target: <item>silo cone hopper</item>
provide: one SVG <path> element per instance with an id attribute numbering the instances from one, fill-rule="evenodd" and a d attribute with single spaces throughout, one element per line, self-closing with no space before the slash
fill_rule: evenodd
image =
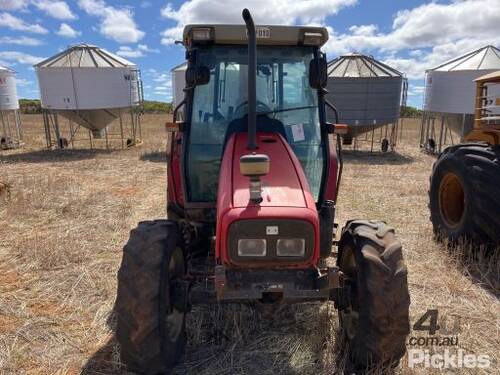
<path id="1" fill-rule="evenodd" d="M 79 125 L 91 131 L 94 138 L 99 139 L 103 138 L 106 127 L 115 120 L 119 118 L 119 113 L 111 109 L 102 109 L 98 110 L 62 110 L 58 111 L 58 114 Z"/>

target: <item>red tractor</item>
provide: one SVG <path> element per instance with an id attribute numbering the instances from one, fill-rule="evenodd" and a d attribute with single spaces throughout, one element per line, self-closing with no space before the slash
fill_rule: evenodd
<path id="1" fill-rule="evenodd" d="M 325 107 L 335 108 L 325 100 L 326 58 L 320 49 L 328 39 L 327 29 L 319 27 L 255 26 L 249 11 L 245 9 L 242 14 L 246 25 L 190 25 L 185 27 L 183 37 L 187 62 L 185 98 L 174 111 L 174 122 L 166 125 L 172 133 L 168 169 L 168 220 L 142 221 L 131 233 L 118 274 L 117 313 L 117 338 L 120 344 L 122 362 L 131 370 L 145 374 L 168 373 L 183 356 L 186 343 L 185 318 L 193 303 L 294 303 L 312 301 L 333 301 L 338 310 L 352 365 L 359 369 L 396 365 L 405 353 L 405 341 L 409 331 L 409 298 L 406 267 L 403 260 L 401 244 L 396 238 L 394 229 L 379 221 L 352 220 L 344 227 L 339 241 L 335 240 L 334 213 L 342 169 L 340 133 L 346 130 L 345 126 L 326 122 Z M 335 267 L 324 259 L 333 256 L 332 246 L 339 248 Z M 183 122 L 176 121 L 179 108 L 184 108 Z"/>

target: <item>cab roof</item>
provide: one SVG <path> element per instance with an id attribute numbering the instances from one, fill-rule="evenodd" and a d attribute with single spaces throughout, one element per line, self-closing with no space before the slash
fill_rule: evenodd
<path id="1" fill-rule="evenodd" d="M 307 43 L 307 45 L 314 45 L 320 47 L 324 45 L 328 39 L 328 31 L 323 27 L 297 26 L 256 25 L 257 45 L 282 45 L 287 46 L 304 45 L 304 38 L 306 34 L 315 37 L 316 42 L 312 43 Z M 206 28 L 210 29 L 211 43 L 220 44 L 224 44 L 247 45 L 247 33 L 245 25 L 207 24 L 194 24 L 185 26 L 183 34 L 183 43 L 187 46 L 198 43 L 192 39 L 194 29 L 201 29 Z"/>

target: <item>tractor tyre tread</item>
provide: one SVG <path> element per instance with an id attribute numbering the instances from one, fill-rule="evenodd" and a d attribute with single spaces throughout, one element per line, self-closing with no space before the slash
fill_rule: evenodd
<path id="1" fill-rule="evenodd" d="M 130 238 L 123 250 L 123 258 L 118 274 L 118 285 L 115 309 L 117 320 L 116 334 L 117 340 L 120 345 L 120 354 L 122 363 L 127 366 L 128 370 L 143 374 L 169 373 L 175 364 L 183 355 L 186 343 L 186 335 L 184 327 L 176 342 L 172 343 L 166 339 L 160 329 L 160 317 L 161 305 L 164 301 L 163 295 L 160 290 L 161 280 L 164 274 L 164 257 L 169 257 L 178 245 L 179 239 L 177 224 L 170 220 L 142 221 L 130 233 Z"/>
<path id="2" fill-rule="evenodd" d="M 500 194 L 498 194 L 498 186 L 500 186 L 500 146 L 490 146 L 485 144 L 471 143 L 466 143 L 449 147 L 442 152 L 434 164 L 430 179 L 429 200 L 430 217 L 436 237 L 440 240 L 446 238 L 453 243 L 465 239 L 477 245 L 500 245 Z M 439 201 L 439 188 L 442 177 L 448 172 L 452 172 L 458 176 L 463 186 L 465 197 L 465 205 L 464 218 L 456 228 L 449 228 L 445 223 L 442 217 Z"/>
<path id="3" fill-rule="evenodd" d="M 350 359 L 355 368 L 364 370 L 379 366 L 390 367 L 397 365 L 405 353 L 406 349 L 406 338 L 410 331 L 409 318 L 409 311 L 410 299 L 407 283 L 407 270 L 403 258 L 401 243 L 397 240 L 394 229 L 383 222 L 356 220 L 347 223 L 342 232 L 342 237 L 339 244 L 339 250 L 338 265 L 341 266 L 341 259 L 344 246 L 349 243 L 353 250 L 358 270 L 359 295 L 363 310 L 359 312 L 359 328 L 349 344 Z"/>

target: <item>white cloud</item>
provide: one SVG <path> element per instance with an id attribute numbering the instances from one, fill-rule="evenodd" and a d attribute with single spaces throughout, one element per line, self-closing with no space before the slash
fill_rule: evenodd
<path id="1" fill-rule="evenodd" d="M 17 37 L 10 37 L 6 36 L 4 37 L 0 37 L 0 44 L 11 44 L 18 45 L 31 46 L 35 46 L 42 45 L 44 42 L 38 39 L 23 36 Z"/>
<path id="2" fill-rule="evenodd" d="M 87 14 L 101 18 L 101 23 L 99 27 L 100 33 L 106 37 L 120 43 L 136 43 L 144 37 L 145 33 L 139 29 L 134 20 L 132 11 L 123 7 L 119 9 L 108 5 L 102 0 L 79 0 L 78 3 L 81 9 L 83 9 Z"/>
<path id="3" fill-rule="evenodd" d="M 153 48 L 151 48 L 144 44 L 139 44 L 138 46 L 138 50 L 145 52 L 154 53 L 158 53 L 160 52 L 159 49 Z"/>
<path id="4" fill-rule="evenodd" d="M 38 24 L 27 23 L 21 19 L 14 16 L 6 12 L 2 12 L 4 13 L 0 13 L 0 27 L 6 27 L 16 31 L 23 31 L 41 34 L 47 34 L 48 30 Z"/>
<path id="5" fill-rule="evenodd" d="M 158 71 L 152 68 L 151 68 L 146 71 L 146 75 L 150 76 L 152 81 L 152 85 L 147 85 L 152 87 L 155 95 L 164 96 L 166 100 L 171 100 L 172 92 L 172 85 L 171 76 L 170 72 L 164 71 Z"/>
<path id="6" fill-rule="evenodd" d="M 368 50 L 379 49 L 388 51 L 393 50 L 412 49 L 433 47 L 464 39 L 472 39 L 483 40 L 483 44 L 495 39 L 500 33 L 500 22 L 498 22 L 498 14 L 500 14 L 500 0 L 467 0 L 453 2 L 449 4 L 439 4 L 433 3 L 425 4 L 410 10 L 403 10 L 398 12 L 394 19 L 391 32 L 381 33 L 375 25 L 352 26 L 349 34 L 332 34 L 327 46 L 327 50 L 338 53 L 342 53 L 354 50 Z"/>
<path id="7" fill-rule="evenodd" d="M 44 59 L 45 58 L 35 56 L 28 54 L 16 51 L 0 51 L 0 59 L 4 61 L 15 62 L 15 63 L 33 65 L 38 63 Z"/>
<path id="8" fill-rule="evenodd" d="M 0 0 L 0 10 L 18 10 L 26 8 L 28 4 L 28 0 Z"/>
<path id="9" fill-rule="evenodd" d="M 118 51 L 116 51 L 116 54 L 123 57 L 134 58 L 142 57 L 145 55 L 139 50 L 134 50 L 130 47 L 126 46 L 120 46 Z"/>
<path id="10" fill-rule="evenodd" d="M 62 23 L 60 26 L 59 30 L 56 33 L 57 35 L 68 38 L 75 38 L 81 35 L 81 32 L 74 29 L 69 25 L 65 23 Z"/>
<path id="11" fill-rule="evenodd" d="M 348 33 L 337 33 L 330 28 L 330 39 L 325 48 L 330 57 L 354 51 L 375 54 L 379 56 L 383 62 L 405 73 L 411 79 L 424 79 L 425 71 L 445 61 L 486 45 L 500 45 L 500 23 L 497 18 L 500 13 L 500 0 L 464 0 L 443 4 L 429 3 L 410 9 L 400 11 L 395 15 L 391 31 L 385 33 L 380 31 L 377 25 L 358 25 L 350 27 Z"/>
<path id="12" fill-rule="evenodd" d="M 68 4 L 64 1 L 42 0 L 34 0 L 33 5 L 51 17 L 62 20 L 72 20 L 77 18 L 72 12 Z"/>
<path id="13" fill-rule="evenodd" d="M 21 87 L 25 87 L 30 86 L 33 84 L 33 81 L 22 78 L 16 78 L 16 85 Z"/>
<path id="14" fill-rule="evenodd" d="M 307 1 L 299 0 L 253 0 L 249 9 L 257 24 L 283 24 L 287 25 L 298 24 L 323 24 L 328 16 L 336 14 L 340 9 L 355 4 L 358 0 L 311 0 Z M 163 33 L 162 43 L 167 45 L 181 39 L 184 25 L 191 23 L 234 23 L 243 24 L 241 13 L 246 2 L 239 0 L 190 0 L 183 3 L 178 9 L 174 9 L 173 5 L 169 3 L 161 11 L 162 17 L 176 21 L 176 26 L 166 29 Z"/>
<path id="15" fill-rule="evenodd" d="M 425 90 L 425 86 L 417 85 L 410 84 L 408 88 L 408 96 L 421 96 Z"/>
<path id="16" fill-rule="evenodd" d="M 147 45 L 143 44 L 138 44 L 137 49 L 134 49 L 128 46 L 120 46 L 118 51 L 116 51 L 116 54 L 123 57 L 136 58 L 145 56 L 146 53 L 159 53 L 159 49 L 149 48 Z"/>

